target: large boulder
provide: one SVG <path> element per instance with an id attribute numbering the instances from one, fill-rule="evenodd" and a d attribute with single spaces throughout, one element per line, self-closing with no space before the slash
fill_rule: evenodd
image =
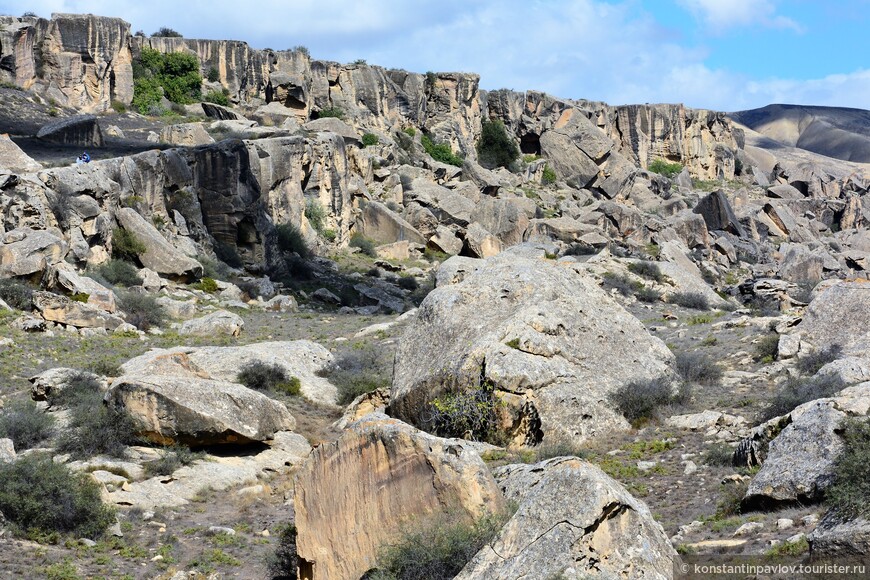
<path id="1" fill-rule="evenodd" d="M 356 579 L 375 566 L 379 549 L 395 540 L 408 525 L 432 516 L 442 515 L 469 520 L 503 508 L 504 501 L 489 470 L 472 448 L 464 441 L 438 438 L 380 414 L 374 414 L 350 426 L 337 441 L 317 447 L 300 470 L 295 481 L 295 521 L 298 532 L 296 547 L 299 560 L 299 578 L 310 580 L 330 579 Z"/>
<path id="2" fill-rule="evenodd" d="M 574 263 L 520 257 L 521 245 L 490 259 L 479 261 L 477 269 L 465 266 L 463 276 L 438 277 L 438 287 L 430 293 L 419 308 L 416 323 L 408 328 L 397 348 L 391 397 L 391 414 L 418 425 L 425 425 L 429 402 L 450 390 L 470 390 L 486 383 L 517 412 L 507 430 L 516 443 L 536 443 L 542 440 L 569 440 L 579 443 L 629 426 L 608 400 L 609 394 L 632 381 L 671 376 L 672 354 L 661 340 L 651 336 L 641 324 L 595 283 L 594 278 Z M 451 258 L 444 267 L 458 259 Z"/>
<path id="3" fill-rule="evenodd" d="M 202 265 L 179 250 L 165 239 L 161 233 L 141 215 L 131 208 L 119 208 L 116 213 L 117 220 L 124 229 L 133 234 L 139 239 L 145 247 L 145 252 L 137 256 L 144 266 L 162 275 L 185 279 L 199 278 L 203 273 Z"/>
<path id="4" fill-rule="evenodd" d="M 103 286 L 92 278 L 78 274 L 73 266 L 66 262 L 60 262 L 51 269 L 51 274 L 57 284 L 71 294 L 87 295 L 87 304 L 101 309 L 114 314 L 117 310 L 116 297 L 113 291 Z"/>
<path id="5" fill-rule="evenodd" d="M 800 324 L 796 326 L 794 332 L 800 336 L 802 341 L 807 342 L 817 349 L 823 349 L 838 343 L 845 350 L 870 330 L 870 282 L 847 282 L 843 281 L 832 285 L 819 294 L 809 305 Z"/>
<path id="6" fill-rule="evenodd" d="M 50 232 L 23 227 L 12 230 L 3 234 L 0 246 L 0 277 L 19 276 L 28 276 L 44 272 L 47 267 L 62 261 L 68 249 L 66 242 Z"/>
<path id="7" fill-rule="evenodd" d="M 834 461 L 844 448 L 839 427 L 847 416 L 866 416 L 870 410 L 870 382 L 845 389 L 833 397 L 815 400 L 799 406 L 788 414 L 758 427 L 753 435 L 756 438 L 765 432 L 777 434 L 769 443 L 768 454 L 760 470 L 751 481 L 743 501 L 747 507 L 764 507 L 793 502 L 812 502 L 821 500 L 827 487 L 832 483 Z"/>
<path id="8" fill-rule="evenodd" d="M 121 318 L 109 313 L 104 309 L 49 292 L 40 291 L 33 293 L 33 304 L 36 309 L 45 320 L 78 328 L 104 328 L 108 330 L 113 330 L 126 322 Z"/>
<path id="9" fill-rule="evenodd" d="M 107 403 L 114 408 L 125 413 L 133 419 L 140 435 L 158 444 L 169 445 L 179 443 L 191 445 L 238 444 L 270 440 L 276 432 L 295 429 L 295 420 L 283 404 L 255 391 L 238 384 L 193 377 L 150 374 L 146 375 L 125 375 L 115 381 L 106 396 Z"/>
<path id="10" fill-rule="evenodd" d="M 185 123 L 183 124 L 171 125 L 163 128 L 160 134 L 160 141 L 178 146 L 194 146 L 210 144 L 216 142 L 205 130 L 202 123 Z"/>
<path id="11" fill-rule="evenodd" d="M 220 335 L 239 336 L 244 325 L 243 319 L 236 314 L 225 310 L 219 310 L 198 318 L 185 321 L 179 330 L 179 334 L 184 335 L 203 336 L 207 337 Z"/>
<path id="12" fill-rule="evenodd" d="M 51 122 L 41 128 L 37 133 L 37 139 L 63 145 L 73 145 L 87 148 L 104 146 L 104 140 L 97 119 L 94 115 L 78 115 Z"/>
<path id="13" fill-rule="evenodd" d="M 693 212 L 702 215 L 709 231 L 726 231 L 731 233 L 740 237 L 745 237 L 745 231 L 733 210 L 723 190 L 720 189 L 700 199 Z"/>
<path id="14" fill-rule="evenodd" d="M 258 362 L 281 367 L 289 377 L 297 377 L 300 381 L 301 393 L 310 400 L 334 405 L 337 395 L 336 387 L 316 374 L 332 362 L 332 355 L 324 346 L 305 340 L 294 341 L 257 343 L 241 346 L 215 347 L 177 347 L 170 349 L 153 349 L 124 363 L 121 368 L 125 374 L 150 374 L 156 372 L 179 376 L 192 376 L 228 382 L 236 382 L 239 371 L 248 364 Z"/>
<path id="15" fill-rule="evenodd" d="M 596 466 L 580 459 L 563 457 L 532 465 L 509 465 L 496 469 L 495 476 L 507 500 L 518 504 L 518 509 L 495 539 L 482 548 L 457 576 L 457 580 L 488 579 L 543 578 L 560 577 L 570 568 L 579 578 L 588 576 L 634 579 L 668 579 L 673 577 L 674 564 L 678 557 L 661 525 L 656 522 L 646 505 L 629 494 L 624 487 L 609 477 Z"/>
<path id="16" fill-rule="evenodd" d="M 42 169 L 42 165 L 37 162 L 26 154 L 6 133 L 0 136 L 0 174 L 7 173 L 15 174 L 28 173 L 34 173 Z"/>
<path id="17" fill-rule="evenodd" d="M 821 521 L 814 531 L 807 536 L 811 549 L 811 553 L 816 557 L 844 560 L 846 558 L 866 558 L 870 551 L 870 521 L 862 517 L 851 520 L 840 519 L 835 512 L 829 512 Z"/>
<path id="18" fill-rule="evenodd" d="M 387 244 L 405 240 L 419 244 L 425 244 L 425 239 L 409 222 L 379 202 L 372 201 L 365 204 L 355 224 L 354 230 L 367 238 L 371 239 L 380 244 Z"/>

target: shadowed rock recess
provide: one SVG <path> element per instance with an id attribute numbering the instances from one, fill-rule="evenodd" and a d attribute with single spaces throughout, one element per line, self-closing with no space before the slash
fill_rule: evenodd
<path id="1" fill-rule="evenodd" d="M 51 18 L 0 16 L 0 572 L 15 578 L 297 578 L 305 580 L 675 578 L 682 562 L 718 556 L 865 557 L 870 551 L 870 426 L 870 212 L 867 111 L 782 105 L 730 114 L 670 104 L 622 105 L 559 98 L 537 91 L 481 90 L 476 73 L 406 71 L 317 60 L 304 48 L 256 50 L 244 42 L 133 34 L 127 21 L 92 15 L 53 14 Z M 85 532 L 75 520 L 115 522 L 115 526 Z"/>

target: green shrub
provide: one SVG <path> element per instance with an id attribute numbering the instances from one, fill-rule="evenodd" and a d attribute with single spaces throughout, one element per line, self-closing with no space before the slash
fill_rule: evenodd
<path id="1" fill-rule="evenodd" d="M 379 139 L 376 134 L 369 133 L 365 133 L 362 137 L 362 143 L 363 147 L 373 146 L 379 143 Z"/>
<path id="2" fill-rule="evenodd" d="M 310 52 L 308 48 L 306 46 L 302 45 L 296 45 L 290 50 L 292 51 L 306 56 L 310 56 Z"/>
<path id="3" fill-rule="evenodd" d="M 756 362 L 770 362 L 776 359 L 778 353 L 779 335 L 776 333 L 769 333 L 760 339 L 755 346 L 755 352 L 753 357 Z"/>
<path id="4" fill-rule="evenodd" d="M 398 280 L 398 286 L 406 290 L 413 291 L 419 288 L 419 284 L 416 279 L 412 276 L 401 276 Z"/>
<path id="5" fill-rule="evenodd" d="M 58 448 L 61 452 L 72 454 L 75 458 L 84 459 L 99 455 L 108 455 L 114 457 L 125 457 L 126 447 L 140 442 L 136 434 L 136 425 L 128 415 L 110 408 L 103 404 L 101 392 L 97 394 L 80 398 L 70 409 L 69 427 L 61 435 Z"/>
<path id="6" fill-rule="evenodd" d="M 626 419 L 633 424 L 652 418 L 657 409 L 673 402 L 674 398 L 671 384 L 664 378 L 657 379 L 633 381 L 623 385 L 609 395 L 609 400 Z"/>
<path id="7" fill-rule="evenodd" d="M 680 163 L 670 163 L 662 159 L 656 159 L 649 164 L 649 171 L 662 175 L 669 178 L 673 178 L 681 172 L 683 168 Z"/>
<path id="8" fill-rule="evenodd" d="M 235 245 L 221 240 L 216 239 L 213 244 L 213 250 L 217 258 L 224 263 L 233 268 L 241 268 L 244 264 L 242 259 Z"/>
<path id="9" fill-rule="evenodd" d="M 297 530 L 295 525 L 290 524 L 281 527 L 278 537 L 277 545 L 274 552 L 267 557 L 266 562 L 266 566 L 272 579 L 295 578 L 298 565 L 298 559 L 296 545 Z"/>
<path id="10" fill-rule="evenodd" d="M 159 326 L 165 322 L 166 316 L 164 308 L 159 304 L 153 296 L 129 291 L 124 293 L 120 297 L 120 307 L 126 314 L 126 320 L 140 330 L 146 331 L 153 327 Z"/>
<path id="11" fill-rule="evenodd" d="M 316 113 L 318 118 L 331 118 L 344 119 L 345 115 L 344 111 L 340 107 L 333 106 L 322 109 Z"/>
<path id="12" fill-rule="evenodd" d="M 182 34 L 169 27 L 161 27 L 155 32 L 151 34 L 151 37 L 172 37 L 181 38 Z"/>
<path id="13" fill-rule="evenodd" d="M 194 452 L 185 446 L 174 446 L 166 448 L 159 459 L 150 461 L 144 464 L 146 473 L 150 476 L 164 476 L 173 474 L 177 469 L 191 464 L 195 461 L 205 458 L 205 453 L 201 452 Z"/>
<path id="14" fill-rule="evenodd" d="M 557 181 L 557 176 L 554 170 L 547 164 L 544 167 L 542 174 L 542 185 L 551 185 Z"/>
<path id="15" fill-rule="evenodd" d="M 699 352 L 680 352 L 675 355 L 675 369 L 680 376 L 686 381 L 706 385 L 714 385 L 718 384 L 722 377 L 723 371 L 707 354 Z"/>
<path id="16" fill-rule="evenodd" d="M 213 278 L 207 277 L 202 277 L 197 283 L 192 285 L 193 288 L 208 293 L 216 293 L 219 289 L 217 282 Z"/>
<path id="17" fill-rule="evenodd" d="M 220 76 L 219 71 L 216 67 L 213 66 L 208 69 L 207 77 L 208 81 L 213 83 L 219 81 Z"/>
<path id="18" fill-rule="evenodd" d="M 0 463 L 0 509 L 15 535 L 29 535 L 33 537 L 43 537 L 55 534 L 69 534 L 76 538 L 99 538 L 115 519 L 115 511 L 101 502 L 99 485 L 87 475 L 71 473 L 64 465 L 54 463 L 50 457 L 37 454 L 20 458 L 11 463 Z"/>
<path id="19" fill-rule="evenodd" d="M 303 259 L 310 257 L 311 253 L 300 230 L 294 224 L 282 224 L 276 227 L 277 240 L 279 248 L 282 252 L 298 254 Z"/>
<path id="20" fill-rule="evenodd" d="M 140 285 L 144 282 L 139 276 L 137 268 L 129 262 L 121 259 L 113 259 L 97 267 L 97 273 L 111 285 L 130 286 L 136 286 Z"/>
<path id="21" fill-rule="evenodd" d="M 11 278 L 0 279 L 0 298 L 4 301 L 11 307 L 19 310 L 28 311 L 33 310 L 32 297 L 33 291 L 27 284 Z"/>
<path id="22" fill-rule="evenodd" d="M 709 310 L 709 303 L 706 297 L 702 294 L 694 292 L 678 292 L 671 295 L 669 302 L 673 304 L 692 309 L 701 310 Z"/>
<path id="23" fill-rule="evenodd" d="M 112 233 L 112 257 L 118 259 L 124 259 L 130 261 L 135 261 L 139 255 L 146 252 L 146 247 L 133 232 L 120 228 L 115 228 Z"/>
<path id="24" fill-rule="evenodd" d="M 762 412 L 760 418 L 762 422 L 789 413 L 801 404 L 818 399 L 832 396 L 842 390 L 847 386 L 838 374 L 826 374 L 805 378 L 790 377 Z"/>
<path id="25" fill-rule="evenodd" d="M 111 107 L 115 112 L 120 114 L 125 113 L 127 109 L 126 105 L 122 102 L 115 100 L 111 100 Z"/>
<path id="26" fill-rule="evenodd" d="M 797 368 L 803 375 L 814 375 L 825 365 L 838 359 L 842 353 L 842 348 L 839 344 L 834 344 L 825 349 L 816 351 L 804 357 L 798 359 Z"/>
<path id="27" fill-rule="evenodd" d="M 355 232 L 352 236 L 349 242 L 349 246 L 357 248 L 364 254 L 371 257 L 376 257 L 375 245 L 373 241 L 365 237 L 361 234 Z"/>
<path id="28" fill-rule="evenodd" d="M 142 115 L 154 113 L 163 96 L 174 103 L 189 104 L 199 100 L 202 80 L 199 71 L 199 63 L 196 56 L 188 53 L 176 52 L 164 54 L 144 46 L 138 59 L 133 63 L 134 83 L 134 94 L 132 104 Z"/>
<path id="29" fill-rule="evenodd" d="M 652 303 L 657 302 L 661 300 L 662 296 L 661 292 L 652 288 L 644 286 L 636 291 L 635 296 L 639 301 L 647 303 Z"/>
<path id="30" fill-rule="evenodd" d="M 31 400 L 22 400 L 7 405 L 0 413 L 0 438 L 7 438 L 11 439 L 17 452 L 36 447 L 41 443 L 51 438 L 54 433 L 54 417 L 43 412 Z"/>
<path id="31" fill-rule="evenodd" d="M 389 388 L 392 381 L 392 362 L 387 354 L 373 347 L 369 346 L 339 353 L 329 365 L 317 374 L 328 379 L 338 390 L 338 404 L 347 405 L 360 395 L 368 393 L 380 388 Z"/>
<path id="32" fill-rule="evenodd" d="M 499 403 L 494 394 L 494 385 L 490 382 L 484 381 L 481 385 L 471 388 L 456 388 L 429 402 L 426 413 L 427 428 L 433 433 L 443 437 L 455 437 L 483 441 L 498 441 L 497 424 Z"/>
<path id="33" fill-rule="evenodd" d="M 716 442 L 709 446 L 703 455 L 703 461 L 705 465 L 724 467 L 730 467 L 733 463 L 732 459 L 734 452 L 734 448 L 723 442 Z"/>
<path id="34" fill-rule="evenodd" d="M 466 514 L 453 513 L 425 520 L 404 531 L 398 541 L 383 547 L 378 554 L 378 570 L 367 577 L 373 580 L 448 580 L 454 578 L 479 550 L 493 539 L 507 520 L 508 514 L 487 514 L 473 522 L 469 522 Z"/>
<path id="35" fill-rule="evenodd" d="M 463 158 L 453 153 L 452 149 L 448 144 L 440 143 L 435 143 L 429 136 L 424 134 L 420 140 L 426 153 L 436 161 L 454 166 L 461 167 L 464 161 Z"/>
<path id="36" fill-rule="evenodd" d="M 513 164 L 520 155 L 519 149 L 514 141 L 508 134 L 502 121 L 484 119 L 481 126 L 481 135 L 477 145 L 478 154 L 481 165 L 488 168 L 503 167 L 507 168 Z"/>
<path id="37" fill-rule="evenodd" d="M 121 376 L 122 372 L 121 368 L 117 361 L 104 358 L 100 358 L 96 359 L 92 359 L 86 366 L 87 370 L 95 374 L 107 377 L 117 377 Z"/>
<path id="38" fill-rule="evenodd" d="M 623 275 L 606 272 L 603 276 L 603 286 L 607 289 L 615 289 L 622 295 L 627 297 L 633 295 L 644 287 L 643 284 L 634 281 Z"/>
<path id="39" fill-rule="evenodd" d="M 211 90 L 203 97 L 203 101 L 220 105 L 225 106 L 230 106 L 229 96 L 223 91 L 219 91 Z"/>
<path id="40" fill-rule="evenodd" d="M 563 256 L 580 256 L 593 255 L 599 252 L 594 246 L 581 242 L 577 242 L 568 247 L 564 252 Z"/>
<path id="41" fill-rule="evenodd" d="M 840 425 L 844 446 L 843 450 L 834 462 L 834 482 L 826 492 L 826 500 L 835 512 L 843 518 L 850 519 L 870 516 L 870 458 L 870 422 L 865 418 L 852 417 L 847 419 Z"/>
<path id="42" fill-rule="evenodd" d="M 652 280 L 658 283 L 665 283 L 668 279 L 661 271 L 658 265 L 654 262 L 642 261 L 634 262 L 628 264 L 627 269 L 631 272 L 642 277 Z"/>
<path id="43" fill-rule="evenodd" d="M 326 224 L 327 212 L 318 200 L 314 199 L 307 199 L 304 213 L 309 222 L 316 231 L 320 234 L 324 231 Z"/>
<path id="44" fill-rule="evenodd" d="M 288 376 L 284 368 L 276 364 L 265 363 L 261 361 L 252 361 L 243 366 L 237 376 L 237 381 L 247 387 L 258 391 L 275 391 L 290 395 L 300 395 L 301 384 L 298 378 Z"/>

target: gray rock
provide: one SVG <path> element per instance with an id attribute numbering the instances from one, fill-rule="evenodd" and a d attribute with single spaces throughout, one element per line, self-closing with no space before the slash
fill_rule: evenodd
<path id="1" fill-rule="evenodd" d="M 841 559 L 859 557 L 866 557 L 870 552 L 870 522 L 866 518 L 860 517 L 850 521 L 844 521 L 831 512 L 824 517 L 816 528 L 807 537 L 812 553 L 822 558 L 828 558 Z"/>
<path id="2" fill-rule="evenodd" d="M 197 312 L 197 308 L 195 300 L 178 300 L 165 296 L 161 296 L 156 299 L 157 303 L 161 305 L 170 317 L 178 319 L 188 319 L 194 317 Z"/>
<path id="3" fill-rule="evenodd" d="M 263 304 L 263 309 L 278 312 L 298 312 L 298 304 L 295 298 L 290 295 L 279 295 L 272 298 Z"/>
<path id="4" fill-rule="evenodd" d="M 445 253 L 451 255 L 459 254 L 463 246 L 462 240 L 458 238 L 453 230 L 439 224 L 436 229 L 436 233 L 428 240 L 428 245 L 433 247 L 437 250 Z"/>
<path id="5" fill-rule="evenodd" d="M 425 244 L 425 239 L 409 222 L 379 202 L 371 201 L 363 206 L 362 211 L 355 224 L 355 231 L 368 238 L 380 244 L 387 244 L 405 240 L 419 244 Z"/>
<path id="6" fill-rule="evenodd" d="M 319 288 L 312 293 L 311 296 L 313 299 L 329 304 L 337 305 L 341 304 L 341 299 L 329 290 L 325 288 Z"/>
<path id="7" fill-rule="evenodd" d="M 100 328 L 112 330 L 125 322 L 122 318 L 108 313 L 104 309 L 93 306 L 87 303 L 77 302 L 66 297 L 48 292 L 39 291 L 33 293 L 33 302 L 34 306 L 45 320 L 78 328 Z"/>
<path id="8" fill-rule="evenodd" d="M 219 310 L 201 317 L 185 321 L 179 330 L 179 335 L 210 336 L 227 335 L 237 337 L 239 336 L 244 326 L 244 322 L 241 317 L 231 312 L 224 310 Z"/>
<path id="9" fill-rule="evenodd" d="M 795 327 L 794 332 L 800 334 L 802 341 L 808 342 L 817 349 L 823 349 L 838 343 L 844 350 L 848 350 L 851 344 L 858 341 L 870 327 L 870 282 L 837 282 L 826 289 L 813 299 L 806 311 L 800 324 Z"/>
<path id="10" fill-rule="evenodd" d="M 579 443 L 629 426 L 608 400 L 608 394 L 630 381 L 671 376 L 672 354 L 658 338 L 651 337 L 642 324 L 611 299 L 586 272 L 578 271 L 576 264 L 521 257 L 512 251 L 477 263 L 456 283 L 438 286 L 421 304 L 415 321 L 400 340 L 396 355 L 391 400 L 391 414 L 414 423 L 423 421 L 427 403 L 450 388 L 471 389 L 483 380 L 493 383 L 497 393 L 504 393 L 516 413 L 510 435 L 518 442 L 565 439 Z M 461 258 L 454 258 L 444 264 L 464 263 Z"/>
<path id="11" fill-rule="evenodd" d="M 165 445 L 179 443 L 191 445 L 231 444 L 243 444 L 271 439 L 276 432 L 295 428 L 295 420 L 284 405 L 262 394 L 234 383 L 192 377 L 125 375 L 116 380 L 106 395 L 106 402 L 115 409 L 125 413 L 135 421 L 139 434 L 156 443 Z"/>
<path id="12" fill-rule="evenodd" d="M 10 139 L 8 135 L 0 135 L 0 173 L 10 172 L 13 174 L 30 173 L 34 173 L 41 170 L 42 166 L 21 150 L 15 142 Z"/>
<path id="13" fill-rule="evenodd" d="M 501 579 L 554 577 L 570 569 L 579 577 L 589 575 L 607 577 L 664 579 L 673 577 L 673 564 L 679 560 L 660 524 L 655 521 L 646 505 L 632 496 L 618 483 L 603 473 L 598 467 L 576 458 L 557 458 L 533 465 L 509 465 L 497 469 L 494 473 L 507 500 L 518 504 L 517 511 L 495 538 L 480 550 L 456 578 L 462 580 L 484 578 Z"/>
<path id="14" fill-rule="evenodd" d="M 108 386 L 106 379 L 90 372 L 71 368 L 59 367 L 44 371 L 30 378 L 31 388 L 31 398 L 35 401 L 44 401 L 66 388 L 71 381 L 75 378 L 81 376 L 97 381 L 103 391 L 107 390 Z"/>
<path id="15" fill-rule="evenodd" d="M 848 416 L 865 416 L 870 408 L 870 382 L 845 389 L 833 397 L 812 401 L 799 406 L 788 415 L 774 419 L 756 429 L 761 431 L 772 430 L 779 433 L 770 441 L 767 457 L 760 470 L 751 481 L 743 501 L 749 507 L 772 505 L 783 502 L 812 502 L 821 499 L 825 490 L 833 482 L 833 464 L 843 447 L 842 439 L 838 433 L 842 420 Z"/>
<path id="16" fill-rule="evenodd" d="M 203 127 L 202 123 L 183 123 L 185 124 L 170 125 L 163 128 L 160 134 L 160 141 L 174 145 L 181 146 L 195 146 L 215 143 L 214 139 L 207 133 Z"/>
<path id="17" fill-rule="evenodd" d="M 693 211 L 701 215 L 706 223 L 708 230 L 712 231 L 715 230 L 727 231 L 740 237 L 745 237 L 745 231 L 734 212 L 723 190 L 720 189 L 700 199 Z"/>
<path id="18" fill-rule="evenodd" d="M 758 533 L 764 528 L 764 524 L 761 522 L 747 522 L 739 527 L 733 534 L 735 537 L 747 535 L 753 535 Z"/>
<path id="19" fill-rule="evenodd" d="M 28 276 L 44 272 L 48 266 L 62 261 L 68 250 L 67 244 L 60 238 L 47 231 L 24 227 L 9 231 L 2 235 L 0 247 L 0 277 Z"/>
<path id="20" fill-rule="evenodd" d="M 123 228 L 132 233 L 142 242 L 147 251 L 138 256 L 144 266 L 164 275 L 188 280 L 198 278 L 202 275 L 202 265 L 177 249 L 165 239 L 157 229 L 143 217 L 131 208 L 119 208 L 116 212 L 116 217 Z"/>
<path id="21" fill-rule="evenodd" d="M 333 117 L 324 117 L 306 123 L 302 126 L 305 130 L 317 132 L 330 132 L 341 136 L 347 144 L 352 144 L 361 145 L 360 135 L 349 125 L 340 119 Z"/>
<path id="22" fill-rule="evenodd" d="M 43 126 L 37 133 L 37 138 L 41 140 L 64 145 L 74 145 L 87 148 L 104 146 L 104 140 L 97 119 L 94 115 L 76 115 L 51 122 Z"/>
<path id="23" fill-rule="evenodd" d="M 496 255 L 502 251 L 503 245 L 499 238 L 492 234 L 477 222 L 473 222 L 467 227 L 464 248 L 471 256 L 479 258 L 488 258 Z"/>
<path id="24" fill-rule="evenodd" d="M 6 438 L 0 438 L 0 463 L 14 461 L 16 458 L 16 453 L 14 447 L 13 440 Z"/>

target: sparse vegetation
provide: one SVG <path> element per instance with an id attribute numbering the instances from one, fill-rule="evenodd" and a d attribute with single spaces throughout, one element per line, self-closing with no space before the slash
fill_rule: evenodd
<path id="1" fill-rule="evenodd" d="M 376 257 L 375 245 L 373 241 L 358 233 L 356 233 L 351 236 L 348 246 L 357 248 L 364 254 L 371 257 Z"/>
<path id="2" fill-rule="evenodd" d="M 217 258 L 225 264 L 233 268 L 239 268 L 243 267 L 244 263 L 235 245 L 225 241 L 216 239 L 213 244 L 213 249 Z"/>
<path id="3" fill-rule="evenodd" d="M 424 422 L 432 433 L 445 437 L 458 437 L 471 440 L 496 442 L 497 412 L 499 403 L 494 394 L 494 384 L 483 380 L 479 386 L 467 388 L 454 388 L 429 402 Z"/>
<path id="4" fill-rule="evenodd" d="M 117 259 L 113 259 L 97 267 L 97 274 L 110 284 L 129 287 L 141 285 L 143 281 L 139 276 L 138 271 L 135 266 L 125 260 Z"/>
<path id="5" fill-rule="evenodd" d="M 165 449 L 159 459 L 150 461 L 144 464 L 146 472 L 149 476 L 166 475 L 170 475 L 181 467 L 189 465 L 196 461 L 204 458 L 205 454 L 201 452 L 194 452 L 185 446 L 174 446 Z"/>
<path id="6" fill-rule="evenodd" d="M 392 381 L 391 370 L 391 363 L 386 354 L 371 346 L 364 346 L 339 353 L 330 365 L 318 374 L 327 378 L 338 389 L 338 404 L 347 405 L 360 395 L 371 392 L 379 388 L 389 388 Z"/>
<path id="7" fill-rule="evenodd" d="M 847 386 L 837 374 L 826 374 L 805 378 L 789 378 L 762 412 L 760 418 L 762 422 L 789 413 L 801 404 L 818 399 L 831 396 L 839 392 Z"/>
<path id="8" fill-rule="evenodd" d="M 634 425 L 653 417 L 657 409 L 673 402 L 675 398 L 671 383 L 662 377 L 657 379 L 633 381 L 620 387 L 609 396 L 610 401 L 625 418 Z"/>
<path id="9" fill-rule="evenodd" d="M 13 532 L 19 536 L 28 536 L 32 538 L 45 538 L 57 534 L 69 534 L 75 537 L 98 538 L 115 519 L 114 510 L 102 503 L 98 484 L 85 475 L 72 473 L 65 466 L 55 463 L 50 457 L 39 454 L 34 454 L 9 463 L 0 463 L 0 509 Z"/>
<path id="10" fill-rule="evenodd" d="M 322 235 L 325 229 L 326 224 L 327 212 L 318 200 L 312 198 L 307 200 L 304 212 L 305 216 L 311 225 L 318 233 Z"/>
<path id="11" fill-rule="evenodd" d="M 404 533 L 396 543 L 383 547 L 378 558 L 379 570 L 367 576 L 373 580 L 447 580 L 455 577 L 479 550 L 494 538 L 510 514 L 488 514 L 473 522 L 468 521 L 467 516 L 457 513 L 434 518 L 418 524 Z"/>
<path id="12" fill-rule="evenodd" d="M 714 385 L 718 384 L 722 377 L 723 371 L 707 354 L 700 352 L 680 352 L 675 355 L 676 364 L 675 369 L 684 381 L 705 385 Z"/>
<path id="13" fill-rule="evenodd" d="M 518 146 L 508 134 L 502 121 L 485 119 L 481 123 L 481 135 L 477 145 L 478 158 L 481 165 L 488 168 L 503 167 L 508 168 L 516 161 L 520 154 Z"/>
<path id="14" fill-rule="evenodd" d="M 678 292 L 671 295 L 669 302 L 684 307 L 699 310 L 709 310 L 709 303 L 706 297 L 702 294 L 694 292 Z"/>
<path id="15" fill-rule="evenodd" d="M 195 55 L 182 52 L 173 52 L 166 54 L 143 46 L 139 58 L 133 62 L 134 86 L 133 107 L 143 114 L 162 113 L 158 109 L 161 98 L 165 96 L 171 102 L 181 104 L 190 104 L 199 100 L 202 81 L 199 70 L 199 63 Z M 169 29 L 160 29 L 169 31 L 174 32 Z"/>
<path id="16" fill-rule="evenodd" d="M 866 417 L 845 419 L 841 426 L 844 449 L 835 460 L 834 471 L 834 482 L 826 493 L 826 501 L 838 515 L 846 519 L 870 516 L 870 504 L 867 500 L 870 495 L 870 424 Z"/>
<path id="17" fill-rule="evenodd" d="M 557 180 L 557 176 L 554 170 L 548 164 L 544 166 L 542 174 L 542 183 L 544 186 L 554 184 Z"/>
<path id="18" fill-rule="evenodd" d="M 290 377 L 281 365 L 267 363 L 260 361 L 252 361 L 243 366 L 237 377 L 238 382 L 253 390 L 278 392 L 290 395 L 300 395 L 301 383 L 297 377 Z"/>
<path id="19" fill-rule="evenodd" d="M 703 460 L 704 464 L 712 466 L 730 467 L 732 464 L 732 460 L 734 449 L 726 443 L 722 442 L 717 442 L 710 445 L 703 454 Z"/>
<path id="20" fill-rule="evenodd" d="M 219 91 L 211 90 L 204 96 L 202 100 L 206 102 L 217 104 L 223 106 L 229 106 L 230 102 L 228 93 L 224 91 Z"/>
<path id="21" fill-rule="evenodd" d="M 760 339 L 755 345 L 755 352 L 753 357 L 756 362 L 769 363 L 776 359 L 778 352 L 779 335 L 775 333 L 769 333 Z"/>
<path id="22" fill-rule="evenodd" d="M 146 331 L 153 327 L 161 326 L 165 321 L 166 317 L 165 310 L 156 300 L 155 296 L 128 291 L 121 294 L 120 299 L 120 306 L 127 315 L 127 322 L 135 326 L 140 330 Z"/>
<path id="23" fill-rule="evenodd" d="M 208 81 L 213 83 L 219 81 L 220 75 L 219 71 L 217 67 L 211 66 L 208 71 L 207 76 Z"/>
<path id="24" fill-rule="evenodd" d="M 362 143 L 363 147 L 367 147 L 376 145 L 379 143 L 379 139 L 376 134 L 370 133 L 365 133 L 362 137 Z"/>
<path id="25" fill-rule="evenodd" d="M 461 167 L 464 161 L 462 157 L 456 155 L 448 144 L 434 142 L 429 135 L 424 134 L 421 138 L 421 142 L 426 153 L 436 161 L 454 166 Z"/>
<path id="26" fill-rule="evenodd" d="M 138 259 L 138 256 L 146 252 L 146 247 L 133 232 L 120 228 L 115 228 L 112 233 L 112 258 L 126 260 L 132 262 Z"/>
<path id="27" fill-rule="evenodd" d="M 344 110 L 336 106 L 332 106 L 320 110 L 317 114 L 317 118 L 336 118 L 342 120 L 345 116 Z"/>
<path id="28" fill-rule="evenodd" d="M 49 439 L 54 433 L 54 417 L 43 412 L 31 400 L 21 400 L 7 405 L 0 413 L 0 438 L 8 438 L 12 440 L 16 453 L 36 447 L 43 442 Z"/>
<path id="29" fill-rule="evenodd" d="M 33 309 L 32 298 L 33 291 L 26 283 L 10 278 L 0 279 L 0 298 L 13 308 L 24 311 L 29 311 Z"/>
<path id="30" fill-rule="evenodd" d="M 635 296 L 639 301 L 647 303 L 652 303 L 657 302 L 661 300 L 662 296 L 661 292 L 650 287 L 643 286 L 635 291 Z"/>
<path id="31" fill-rule="evenodd" d="M 158 30 L 151 34 L 151 37 L 172 37 L 179 38 L 183 37 L 182 34 L 169 27 L 160 27 Z"/>
<path id="32" fill-rule="evenodd" d="M 274 553 L 267 557 L 266 566 L 272 578 L 291 578 L 295 576 L 298 563 L 298 559 L 296 549 L 296 542 L 297 530 L 294 524 L 287 524 L 281 528 L 278 534 L 278 541 Z"/>
<path id="33" fill-rule="evenodd" d="M 212 278 L 207 276 L 202 278 L 196 283 L 191 286 L 192 288 L 208 293 L 216 293 L 219 289 L 217 282 Z"/>
<path id="34" fill-rule="evenodd" d="M 630 272 L 640 276 L 654 281 L 658 283 L 665 283 L 668 279 L 661 271 L 658 265 L 653 262 L 643 261 L 629 263 L 627 267 Z"/>
<path id="35" fill-rule="evenodd" d="M 796 367 L 802 374 L 810 376 L 815 374 L 825 365 L 838 359 L 842 353 L 842 347 L 838 344 L 834 344 L 824 349 L 818 350 L 798 359 Z"/>
<path id="36" fill-rule="evenodd" d="M 676 162 L 670 163 L 663 159 L 655 159 L 648 166 L 649 171 L 662 175 L 668 178 L 673 178 L 681 172 L 683 168 L 681 164 Z"/>
<path id="37" fill-rule="evenodd" d="M 310 257 L 311 253 L 300 230 L 294 224 L 283 224 L 276 227 L 277 240 L 279 248 L 284 252 L 289 253 L 295 253 L 304 259 Z"/>

